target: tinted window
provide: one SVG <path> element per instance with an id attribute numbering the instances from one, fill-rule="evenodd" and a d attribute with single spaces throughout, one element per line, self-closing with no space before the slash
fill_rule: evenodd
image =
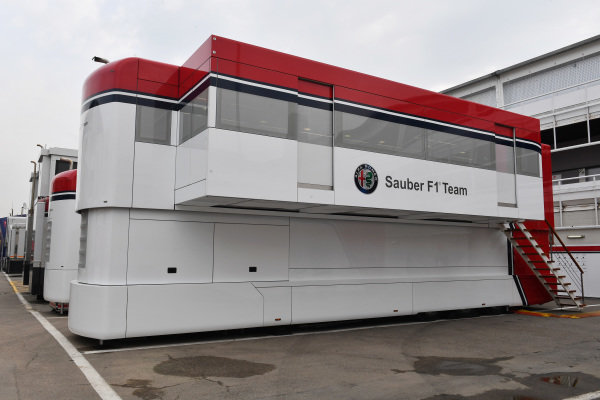
<path id="1" fill-rule="evenodd" d="M 136 110 L 136 141 L 159 144 L 170 144 L 171 120 L 172 111 L 153 107 L 143 106 L 138 104 Z"/>
<path id="2" fill-rule="evenodd" d="M 319 145 L 332 146 L 332 136 L 333 120 L 331 111 L 323 109 L 310 107 L 302 105 L 297 105 L 297 141 Z"/>
<path id="3" fill-rule="evenodd" d="M 499 172 L 509 173 L 514 174 L 514 150 L 513 145 L 509 146 L 501 144 L 495 144 L 496 162 L 496 170 Z"/>
<path id="4" fill-rule="evenodd" d="M 539 163 L 539 155 L 536 151 L 528 149 L 517 147 L 516 151 L 517 157 L 517 173 L 520 174 L 538 177 L 540 176 Z"/>
<path id="5" fill-rule="evenodd" d="M 180 113 L 179 130 L 179 143 L 182 143 L 195 136 L 207 128 L 208 116 L 208 88 L 207 88 L 181 109 Z"/>
<path id="6" fill-rule="evenodd" d="M 425 142 L 427 133 L 425 129 L 395 123 L 353 114 L 342 112 L 336 112 L 336 146 L 376 152 L 395 155 L 402 155 L 417 158 L 425 158 Z"/>
<path id="7" fill-rule="evenodd" d="M 294 134 L 290 134 L 293 130 L 289 130 L 290 120 L 289 116 L 295 111 L 296 104 L 282 100 L 270 98 L 252 94 L 219 88 L 217 92 L 218 97 L 217 118 L 217 127 L 219 128 L 265 135 L 283 138 L 293 138 Z"/>

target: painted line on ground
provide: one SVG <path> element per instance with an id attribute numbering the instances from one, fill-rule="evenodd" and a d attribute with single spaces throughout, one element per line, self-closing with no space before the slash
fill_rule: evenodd
<path id="1" fill-rule="evenodd" d="M 443 319 L 431 321 L 413 322 L 402 323 L 402 322 L 392 324 L 367 326 L 350 328 L 344 328 L 332 330 L 305 332 L 301 332 L 284 335 L 269 335 L 248 337 L 227 339 L 221 339 L 179 343 L 175 343 L 160 345 L 155 345 L 127 347 L 112 349 L 92 350 L 83 352 L 84 355 L 143 350 L 147 350 L 164 348 L 223 343 L 248 341 L 255 340 L 263 340 L 290 337 L 349 332 L 362 330 L 406 326 L 429 324 L 460 320 L 498 317 L 503 315 L 482 315 L 482 316 L 453 319 Z"/>
<path id="2" fill-rule="evenodd" d="M 516 314 L 544 317 L 558 318 L 573 319 L 580 319 L 594 317 L 600 317 L 600 311 L 589 312 L 585 313 L 583 312 L 579 312 L 576 314 L 557 314 L 549 312 L 537 311 L 533 311 L 521 309 L 513 312 Z"/>
<path id="3" fill-rule="evenodd" d="M 18 292 L 17 288 L 8 275 L 3 273 L 20 301 L 25 307 L 38 321 L 46 330 L 61 346 L 67 354 L 84 375 L 92 387 L 103 400 L 121 400 L 121 398 L 88 361 L 69 341 L 63 334 L 59 331 L 45 318 L 38 312 L 33 310 L 29 302 Z"/>
<path id="4" fill-rule="evenodd" d="M 563 399 L 564 400 L 590 400 L 599 399 L 600 397 L 600 391 L 594 391 L 596 392 L 591 392 L 589 393 Z"/>

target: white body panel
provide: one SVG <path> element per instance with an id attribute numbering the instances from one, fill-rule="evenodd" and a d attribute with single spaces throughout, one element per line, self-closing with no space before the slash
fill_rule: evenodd
<path id="1" fill-rule="evenodd" d="M 391 316 L 434 310 L 522 304 L 508 269 L 507 242 L 495 223 L 508 218 L 542 218 L 542 178 L 517 179 L 517 207 L 502 207 L 497 171 L 359 150 L 304 144 L 292 139 L 215 128 L 215 89 L 210 87 L 207 128 L 178 146 L 135 142 L 136 105 L 119 103 L 102 104 L 84 112 L 81 148 L 78 207 L 85 215 L 87 226 L 77 282 L 72 283 L 69 329 L 80 335 L 103 339 L 335 320 Z M 377 189 L 369 195 L 359 191 L 353 176 L 361 164 L 370 164 L 380 176 Z M 412 182 L 409 188 L 394 187 L 394 180 Z M 172 123 L 170 144 L 176 143 L 176 124 Z"/>
<path id="2" fill-rule="evenodd" d="M 133 207 L 140 208 L 165 209 L 173 209 L 174 201 L 175 171 L 175 158 L 176 148 L 173 146 L 151 144 L 140 142 L 135 142 L 135 155 L 133 185 Z"/>
<path id="3" fill-rule="evenodd" d="M 8 217 L 7 224 L 7 258 L 20 259 L 24 258 L 26 232 L 26 217 Z"/>
<path id="4" fill-rule="evenodd" d="M 207 195 L 297 202 L 297 142 L 290 140 L 230 131 L 219 129 L 209 128 L 209 151 L 208 158 Z"/>
<path id="5" fill-rule="evenodd" d="M 77 205 L 77 210 L 99 207 L 131 207 L 134 163 L 134 147 L 136 107 L 134 104 L 110 103 L 88 110 L 82 114 L 83 131 L 80 137 L 79 155 L 80 163 L 78 170 L 77 185 L 78 190 Z M 144 167 L 150 168 L 151 164 Z"/>
<path id="6" fill-rule="evenodd" d="M 39 199 L 50 195 L 51 189 L 51 184 L 58 171 L 57 164 L 63 158 L 62 162 L 66 162 L 65 158 L 75 163 L 79 160 L 77 156 L 78 152 L 76 149 L 53 148 L 42 149 L 38 161 L 39 168 L 37 198 L 34 215 L 34 228 L 35 232 L 34 243 L 39 244 L 34 246 L 33 259 L 33 268 L 44 268 L 48 257 L 45 253 L 46 250 L 44 244 L 46 240 L 45 236 L 47 229 L 46 225 L 47 221 L 47 217 L 45 209 L 45 202 Z"/>
<path id="7" fill-rule="evenodd" d="M 62 303 L 69 303 L 70 297 L 70 285 L 71 281 L 76 280 L 78 275 L 77 268 L 65 270 L 61 269 L 49 269 L 47 265 L 44 274 L 44 282 L 43 295 L 45 300 L 49 302 Z"/>
<path id="8" fill-rule="evenodd" d="M 71 285 L 68 325 L 70 331 L 82 336 L 104 339 L 124 338 L 126 333 L 126 326 L 127 288 L 123 286 L 88 285 L 72 281 Z"/>
<path id="9" fill-rule="evenodd" d="M 261 326 L 401 315 L 434 310 L 521 304 L 514 282 L 508 272 L 505 240 L 496 228 L 337 220 L 333 219 L 276 217 L 177 211 L 100 209 L 87 211 L 87 240 L 98 243 L 98 234 L 105 244 L 94 250 L 88 245 L 85 268 L 80 268 L 78 281 L 71 285 L 71 303 L 79 302 L 69 313 L 71 330 L 77 334 L 103 339 Z M 162 237 L 160 247 L 154 246 L 158 234 Z M 177 267 L 177 273 L 168 274 L 168 267 Z M 257 267 L 256 272 L 249 272 L 250 265 Z"/>
<path id="10" fill-rule="evenodd" d="M 129 243 L 127 278 L 127 285 L 177 283 L 211 283 L 213 276 L 213 238 L 214 224 L 210 223 L 170 221 L 138 220 L 131 220 Z M 169 273 L 168 268 L 176 268 L 175 272 Z"/>
<path id="11" fill-rule="evenodd" d="M 495 171 L 466 167 L 435 162 L 348 149 L 337 148 L 334 150 L 336 163 L 335 176 L 335 203 L 339 205 L 432 212 L 495 216 L 497 212 L 497 191 Z M 377 171 L 379 180 L 377 189 L 372 194 L 366 195 L 357 190 L 353 177 L 355 169 L 365 162 L 369 164 Z M 393 179 L 400 181 L 408 179 L 413 185 L 414 189 L 393 188 Z M 444 184 L 466 189 L 466 195 L 447 194 Z M 386 176 L 392 177 L 392 187 L 386 187 Z"/>
<path id="12" fill-rule="evenodd" d="M 223 283 L 206 285 L 196 284 L 172 285 L 137 285 L 128 287 L 127 318 L 127 337 L 193 332 L 208 330 L 233 329 L 238 328 L 262 326 L 263 322 L 263 300 L 259 292 L 249 283 Z"/>
<path id="13" fill-rule="evenodd" d="M 51 243 L 49 258 L 44 276 L 44 288 L 43 295 L 45 300 L 52 302 L 66 303 L 69 302 L 69 282 L 77 278 L 77 274 L 79 257 L 79 244 L 81 220 L 81 215 L 75 212 L 75 199 L 63 199 L 50 202 L 48 219 L 52 224 L 50 244 Z"/>
<path id="14" fill-rule="evenodd" d="M 87 284 L 108 285 L 126 285 L 127 267 L 129 219 L 129 209 L 107 208 L 109 209 L 91 209 L 87 215 L 87 243 L 92 245 L 88 245 L 85 250 L 85 268 L 78 268 L 78 282 Z"/>

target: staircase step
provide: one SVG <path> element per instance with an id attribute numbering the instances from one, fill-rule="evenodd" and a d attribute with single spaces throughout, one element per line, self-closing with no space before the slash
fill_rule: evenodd
<path id="1" fill-rule="evenodd" d="M 544 282 L 544 285 L 561 285 L 561 283 L 559 282 L 554 283 L 550 282 Z M 568 286 L 572 284 L 567 282 L 565 283 L 563 283 L 562 286 Z"/>
<path id="2" fill-rule="evenodd" d="M 569 296 L 561 295 L 556 295 L 555 298 L 560 299 L 567 300 L 571 300 L 573 299 Z M 574 296 L 574 299 L 576 300 L 580 300 L 583 298 L 580 296 Z"/>
<path id="3" fill-rule="evenodd" d="M 560 276 L 552 275 L 541 275 L 543 278 L 548 279 L 563 279 L 567 277 L 564 275 L 558 275 Z M 568 283 L 569 285 L 571 284 L 569 283 Z"/>
<path id="4" fill-rule="evenodd" d="M 574 293 L 577 291 L 575 290 L 554 289 L 549 289 L 549 291 L 556 293 Z"/>
<path id="5" fill-rule="evenodd" d="M 561 269 L 559 268 L 533 268 L 537 271 L 548 271 L 552 270 L 553 271 L 557 271 Z M 555 278 L 555 276 L 553 275 L 541 275 L 543 276 L 552 277 L 550 278 Z"/>
<path id="6" fill-rule="evenodd" d="M 538 245 L 526 244 L 524 245 L 516 245 L 515 247 L 523 248 L 524 247 L 535 247 L 540 248 L 542 247 Z"/>

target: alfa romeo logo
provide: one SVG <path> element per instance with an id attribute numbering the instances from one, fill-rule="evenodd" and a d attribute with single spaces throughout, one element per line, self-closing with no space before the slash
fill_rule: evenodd
<path id="1" fill-rule="evenodd" d="M 356 170 L 354 176 L 354 180 L 357 187 L 362 193 L 366 194 L 370 194 L 374 192 L 377 186 L 378 182 L 378 177 L 376 172 L 373 167 L 367 164 L 361 164 Z"/>

